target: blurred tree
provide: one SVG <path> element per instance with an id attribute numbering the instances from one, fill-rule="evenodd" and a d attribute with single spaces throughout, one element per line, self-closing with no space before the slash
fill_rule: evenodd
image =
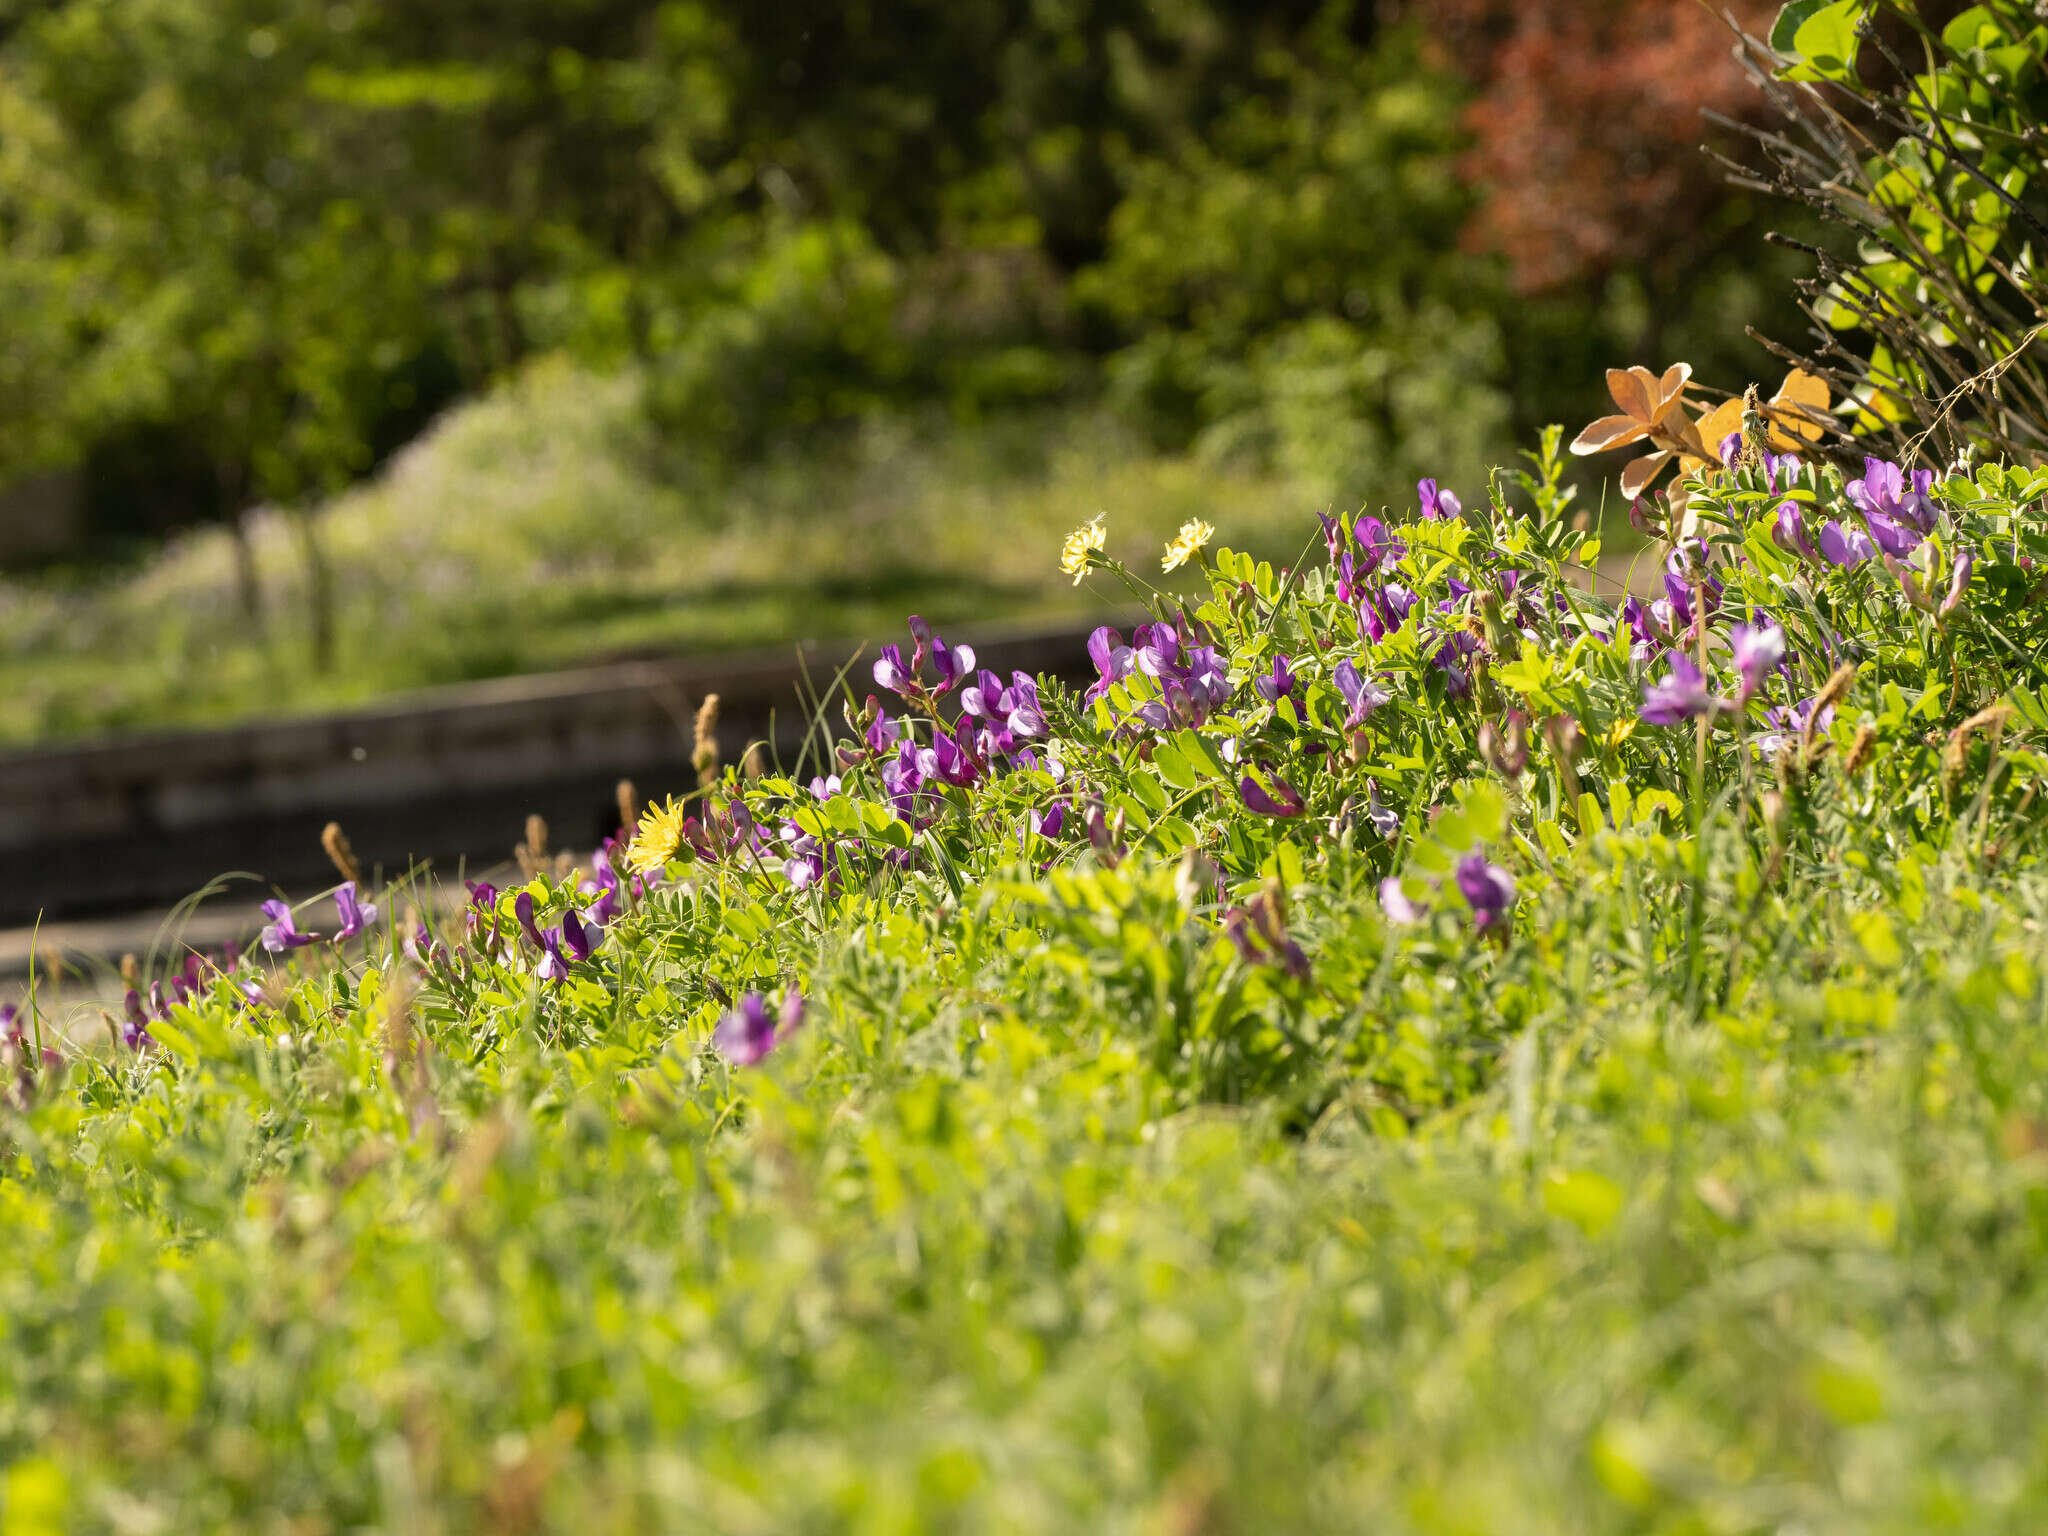
<path id="1" fill-rule="evenodd" d="M 1571 400 L 1598 407 L 1600 370 L 1620 357 L 1660 364 L 1682 356 L 1696 364 L 1702 378 L 1732 389 L 1773 366 L 1739 323 L 1790 324 L 1797 262 L 1765 241 L 1767 217 L 1784 213 L 1729 185 L 1724 169 L 1701 146 L 1737 154 L 1742 137 L 1712 119 L 1760 123 L 1770 109 L 1741 68 L 1734 22 L 1754 28 L 1775 13 L 1778 0 L 1733 0 L 1725 7 L 1692 0 L 1434 0 L 1411 8 L 1476 86 L 1462 121 L 1473 136 L 1461 168 L 1481 195 L 1462 233 L 1466 248 L 1502 255 L 1525 302 L 1507 332 L 1519 402 L 1543 401 L 1546 418 L 1569 413 Z"/>

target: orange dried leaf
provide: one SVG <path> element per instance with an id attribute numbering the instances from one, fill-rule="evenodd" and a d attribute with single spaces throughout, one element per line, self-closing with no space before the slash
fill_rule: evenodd
<path id="1" fill-rule="evenodd" d="M 1634 417 L 1623 414 L 1603 417 L 1588 425 L 1570 444 L 1572 454 L 1582 455 L 1605 451 L 1640 439 L 1646 435 L 1648 429 L 1643 422 Z"/>

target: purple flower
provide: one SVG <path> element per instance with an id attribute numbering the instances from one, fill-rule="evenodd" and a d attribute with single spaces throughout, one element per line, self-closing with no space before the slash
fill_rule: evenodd
<path id="1" fill-rule="evenodd" d="M 591 921 L 601 925 L 608 924 L 618 913 L 623 889 L 622 884 L 611 862 L 608 839 L 608 846 L 592 852 L 592 877 L 581 881 L 579 888 L 581 894 L 598 896 L 587 914 Z"/>
<path id="2" fill-rule="evenodd" d="M 276 954 L 316 942 L 320 937 L 318 933 L 300 931 L 296 927 L 290 908 L 282 900 L 272 899 L 261 903 L 261 912 L 272 921 L 262 929 L 260 941 L 267 952 Z"/>
<path id="3" fill-rule="evenodd" d="M 1353 533 L 1363 552 L 1362 575 L 1396 563 L 1407 554 L 1407 546 L 1398 540 L 1387 524 L 1377 517 L 1366 517 L 1357 524 Z"/>
<path id="4" fill-rule="evenodd" d="M 1359 599 L 1360 618 L 1368 638 L 1375 643 L 1400 630 L 1416 602 L 1415 594 L 1396 583 L 1389 582 L 1380 588 L 1364 588 Z"/>
<path id="5" fill-rule="evenodd" d="M 335 935 L 335 941 L 340 942 L 353 938 L 377 920 L 378 909 L 375 905 L 359 901 L 355 881 L 346 881 L 336 888 L 334 896 L 341 925 Z"/>
<path id="6" fill-rule="evenodd" d="M 800 1026 L 804 1012 L 804 999 L 799 991 L 793 988 L 785 995 L 777 1016 L 771 1017 L 766 999 L 761 993 L 751 991 L 745 994 L 737 1007 L 724 1016 L 714 1032 L 713 1040 L 718 1049 L 735 1064 L 745 1066 L 755 1065 Z"/>
<path id="7" fill-rule="evenodd" d="M 1418 481 L 1418 495 L 1423 518 L 1430 520 L 1453 520 L 1462 514 L 1462 503 L 1455 494 L 1447 490 L 1440 491 L 1434 478 L 1426 478 Z"/>
<path id="8" fill-rule="evenodd" d="M 1372 712 L 1391 698 L 1391 694 L 1360 674 L 1355 664 L 1348 659 L 1338 663 L 1333 675 L 1334 682 L 1348 709 L 1344 724 L 1346 729 L 1354 730 L 1361 726 Z"/>
<path id="9" fill-rule="evenodd" d="M 1670 632 L 1638 598 L 1632 595 L 1624 601 L 1619 615 L 1630 630 L 1634 647 L 1640 648 L 1668 646 L 1671 640 Z"/>
<path id="10" fill-rule="evenodd" d="M 1669 725 L 1714 712 L 1720 703 L 1707 688 L 1700 670 L 1692 660 L 1680 652 L 1674 651 L 1669 654 L 1669 673 L 1661 683 L 1646 685 L 1640 717 L 1646 724 Z"/>
<path id="11" fill-rule="evenodd" d="M 1844 529 L 1840 523 L 1831 519 L 1823 526 L 1819 540 L 1820 555 L 1829 563 L 1839 568 L 1852 568 L 1872 558 L 1875 552 L 1869 537 L 1860 530 Z"/>
<path id="12" fill-rule="evenodd" d="M 588 961 L 602 938 L 602 933 L 594 933 L 583 926 L 573 908 L 565 911 L 560 924 L 560 942 L 575 961 Z"/>
<path id="13" fill-rule="evenodd" d="M 1742 679 L 1737 703 L 1747 703 L 1762 684 L 1767 674 L 1783 661 L 1786 651 L 1786 637 L 1779 626 L 1766 620 L 1754 625 L 1736 625 L 1731 632 L 1731 643 L 1735 664 Z"/>
<path id="14" fill-rule="evenodd" d="M 1400 827 L 1400 816 L 1380 801 L 1376 782 L 1368 781 L 1368 804 L 1364 813 L 1366 819 L 1383 838 L 1392 839 Z"/>
<path id="15" fill-rule="evenodd" d="M 1347 531 L 1340 516 L 1324 513 L 1317 513 L 1325 540 L 1329 559 L 1333 564 L 1338 561 L 1347 541 Z"/>
<path id="16" fill-rule="evenodd" d="M 1088 654 L 1098 673 L 1097 681 L 1086 691 L 1086 698 L 1091 702 L 1105 695 L 1112 686 L 1129 675 L 1134 659 L 1132 649 L 1124 644 L 1121 632 L 1109 626 L 1101 626 L 1092 632 L 1087 645 Z"/>
<path id="17" fill-rule="evenodd" d="M 982 670 L 977 684 L 961 692 L 962 713 L 988 723 L 989 730 L 983 734 L 991 749 L 1005 755 L 1014 752 L 1019 738 L 1029 738 L 1044 734 L 1046 723 L 1034 678 L 1021 671 L 1013 672 L 1011 685 L 1006 689 L 994 671 Z"/>
<path id="18" fill-rule="evenodd" d="M 1782 549 L 1818 565 L 1822 558 L 1807 535 L 1802 510 L 1796 502 L 1787 499 L 1777 510 L 1771 533 L 1772 540 Z"/>
<path id="19" fill-rule="evenodd" d="M 1934 479 L 1932 470 L 1913 471 L 1909 486 L 1899 464 L 1866 457 L 1864 477 L 1846 484 L 1845 495 L 1864 515 L 1880 545 L 1896 555 L 1904 555 L 1919 543 L 1919 537 L 1932 532 L 1938 512 L 1928 496 Z M 1905 540 L 1903 548 L 1892 547 L 1889 539 Z M 1887 532 L 1879 533 L 1880 521 Z"/>
<path id="20" fill-rule="evenodd" d="M 1064 801 L 1055 801 L 1049 808 L 1042 812 L 1034 810 L 1029 813 L 1029 824 L 1033 832 L 1048 839 L 1057 838 L 1063 831 L 1066 807 Z"/>
<path id="21" fill-rule="evenodd" d="M 974 650 L 968 645 L 948 646 L 920 616 L 912 615 L 907 623 L 915 645 L 908 660 L 896 644 L 885 645 L 872 669 L 876 684 L 911 700 L 937 699 L 950 691 L 959 680 L 975 668 Z M 923 680 L 928 662 L 935 677 L 929 684 Z"/>
<path id="22" fill-rule="evenodd" d="M 1509 924 L 1508 912 L 1517 897 L 1515 882 L 1506 870 L 1487 861 L 1481 853 L 1475 852 L 1461 861 L 1456 868 L 1455 877 L 1461 893 L 1472 909 L 1476 927 L 1483 933 Z"/>
<path id="23" fill-rule="evenodd" d="M 1380 883 L 1379 892 L 1381 904 L 1388 918 L 1396 924 L 1407 926 L 1423 922 L 1427 911 L 1407 896 L 1400 877 L 1388 876 Z"/>
<path id="24" fill-rule="evenodd" d="M 1694 622 L 1692 603 L 1696 595 L 1701 598 L 1705 617 L 1710 620 L 1718 609 L 1724 585 L 1705 570 L 1706 547 L 1703 539 L 1696 555 L 1681 545 L 1675 548 L 1667 560 L 1663 581 L 1675 629 L 1690 630 Z M 1695 558 L 1699 563 L 1698 569 L 1693 568 Z"/>
<path id="25" fill-rule="evenodd" d="M 514 906 L 515 919 L 526 938 L 535 948 L 545 948 L 544 940 L 535 922 L 536 907 L 534 899 L 530 892 L 523 890 L 516 896 Z"/>
<path id="26" fill-rule="evenodd" d="M 1291 659 L 1284 653 L 1275 653 L 1269 673 L 1255 677 L 1253 681 L 1255 690 L 1269 703 L 1276 704 L 1281 697 L 1292 695 L 1297 687 L 1298 679 L 1291 667 Z"/>
<path id="27" fill-rule="evenodd" d="M 1299 793 L 1281 777 L 1268 771 L 1267 776 L 1274 788 L 1271 794 L 1250 774 L 1242 778 L 1239 787 L 1240 798 L 1246 806 L 1254 812 L 1279 818 L 1290 818 L 1301 814 L 1305 807 L 1305 803 Z"/>
<path id="28" fill-rule="evenodd" d="M 1788 742 L 1804 733 L 1813 711 L 1814 698 L 1809 698 L 1790 705 L 1770 707 L 1765 712 L 1766 731 L 1752 741 L 1760 756 L 1771 759 Z M 1825 733 L 1830 727 L 1834 717 L 1834 706 L 1830 705 L 1813 722 L 1813 729 L 1818 733 Z"/>
<path id="29" fill-rule="evenodd" d="M 1723 465 L 1732 466 L 1736 464 L 1740 456 L 1743 445 L 1743 435 L 1739 429 L 1726 435 L 1717 446 L 1717 455 Z"/>

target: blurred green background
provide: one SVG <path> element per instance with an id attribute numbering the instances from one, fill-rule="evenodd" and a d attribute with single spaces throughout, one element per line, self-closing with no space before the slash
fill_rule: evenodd
<path id="1" fill-rule="evenodd" d="M 1060 534 L 1105 511 L 1114 552 L 1138 560 L 1195 514 L 1238 545 L 1291 557 L 1313 510 L 1397 501 L 1432 474 L 1471 498 L 1541 423 L 1598 415 L 1604 366 L 1685 358 L 1722 388 L 1776 374 L 1743 325 L 1791 331 L 1791 261 L 1761 237 L 1792 217 L 1730 190 L 1702 153 L 1706 110 L 1754 115 L 1725 23 L 1691 0 L 1331 0 L 436 0 L 66 0 L 0 6 L 0 742 L 346 703 L 390 690 L 669 647 L 713 649 L 876 632 L 916 608 L 942 620 L 1041 619 L 1099 609 L 1053 569 Z"/>

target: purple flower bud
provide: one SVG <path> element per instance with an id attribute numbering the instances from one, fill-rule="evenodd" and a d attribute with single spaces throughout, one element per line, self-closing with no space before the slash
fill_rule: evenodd
<path id="1" fill-rule="evenodd" d="M 1270 794 L 1251 774 L 1243 777 L 1239 786 L 1240 799 L 1248 808 L 1258 813 L 1279 818 L 1290 818 L 1301 814 L 1306 805 L 1298 791 L 1276 774 L 1267 772 L 1274 790 Z"/>
<path id="2" fill-rule="evenodd" d="M 514 909 L 516 921 L 529 942 L 537 949 L 546 949 L 546 945 L 535 921 L 536 908 L 534 899 L 530 892 L 521 890 L 515 899 Z"/>
<path id="3" fill-rule="evenodd" d="M 1782 549 L 1816 564 L 1821 563 L 1821 556 L 1807 535 L 1802 511 L 1798 503 L 1788 500 L 1779 506 L 1771 531 L 1772 540 Z"/>
<path id="4" fill-rule="evenodd" d="M 1717 455 L 1724 466 L 1733 467 L 1739 460 L 1743 446 L 1743 435 L 1739 429 L 1726 435 L 1717 446 Z"/>
<path id="5" fill-rule="evenodd" d="M 1974 566 L 1974 556 L 1967 552 L 1957 554 L 1952 566 L 1949 588 L 1939 607 L 1938 616 L 1944 620 L 1951 615 L 1961 603 L 1970 581 Z"/>

